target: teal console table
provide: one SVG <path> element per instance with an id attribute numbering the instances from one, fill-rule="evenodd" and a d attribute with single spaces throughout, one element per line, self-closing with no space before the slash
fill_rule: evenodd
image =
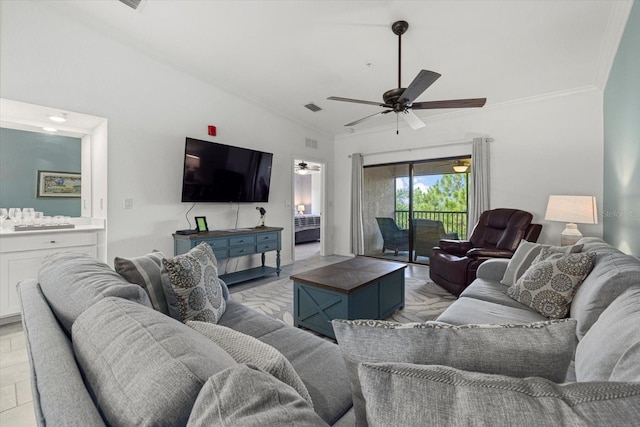
<path id="1" fill-rule="evenodd" d="M 280 266 L 281 234 L 283 227 L 265 227 L 211 231 L 188 235 L 173 234 L 175 255 L 184 254 L 202 242 L 208 243 L 212 248 L 217 259 L 219 260 L 256 254 L 260 253 L 262 265 L 257 267 L 218 276 L 229 285 L 269 275 L 275 273 L 279 276 L 281 270 Z M 276 267 L 265 266 L 265 253 L 276 250 Z"/>

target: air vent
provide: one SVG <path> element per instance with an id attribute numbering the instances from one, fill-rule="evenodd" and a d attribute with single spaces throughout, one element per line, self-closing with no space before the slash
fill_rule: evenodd
<path id="1" fill-rule="evenodd" d="M 317 149 L 318 147 L 318 141 L 313 139 L 305 138 L 305 146 L 309 148 L 312 148 Z"/>
<path id="2" fill-rule="evenodd" d="M 137 10 L 144 1 L 145 0 L 118 0 L 122 3 L 130 7 L 135 10 Z"/>
<path id="3" fill-rule="evenodd" d="M 305 107 L 313 112 L 316 112 L 322 110 L 321 108 L 313 103 L 308 103 L 310 104 L 306 104 Z"/>

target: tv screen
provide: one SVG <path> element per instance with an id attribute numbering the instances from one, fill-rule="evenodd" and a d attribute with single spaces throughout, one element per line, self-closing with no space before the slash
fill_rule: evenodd
<path id="1" fill-rule="evenodd" d="M 269 194 L 272 160 L 273 154 L 269 153 L 190 138 L 186 138 L 184 162 L 182 194 L 182 202 L 267 202 Z"/>

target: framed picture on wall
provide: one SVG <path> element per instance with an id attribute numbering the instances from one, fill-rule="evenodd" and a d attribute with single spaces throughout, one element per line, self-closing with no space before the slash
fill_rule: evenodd
<path id="1" fill-rule="evenodd" d="M 77 197 L 77 198 L 81 197 L 81 173 L 45 171 L 38 170 L 37 187 L 37 197 Z"/>

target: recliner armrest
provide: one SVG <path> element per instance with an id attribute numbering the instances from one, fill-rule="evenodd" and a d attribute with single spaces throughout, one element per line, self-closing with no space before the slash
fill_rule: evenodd
<path id="1" fill-rule="evenodd" d="M 513 256 L 513 252 L 508 250 L 491 248 L 473 248 L 468 251 L 465 255 L 471 258 L 487 257 L 494 258 L 510 258 Z"/>
<path id="2" fill-rule="evenodd" d="M 457 240 L 441 239 L 439 242 L 440 249 L 444 251 L 455 255 L 464 256 L 473 246 L 471 242 L 467 240 Z"/>

